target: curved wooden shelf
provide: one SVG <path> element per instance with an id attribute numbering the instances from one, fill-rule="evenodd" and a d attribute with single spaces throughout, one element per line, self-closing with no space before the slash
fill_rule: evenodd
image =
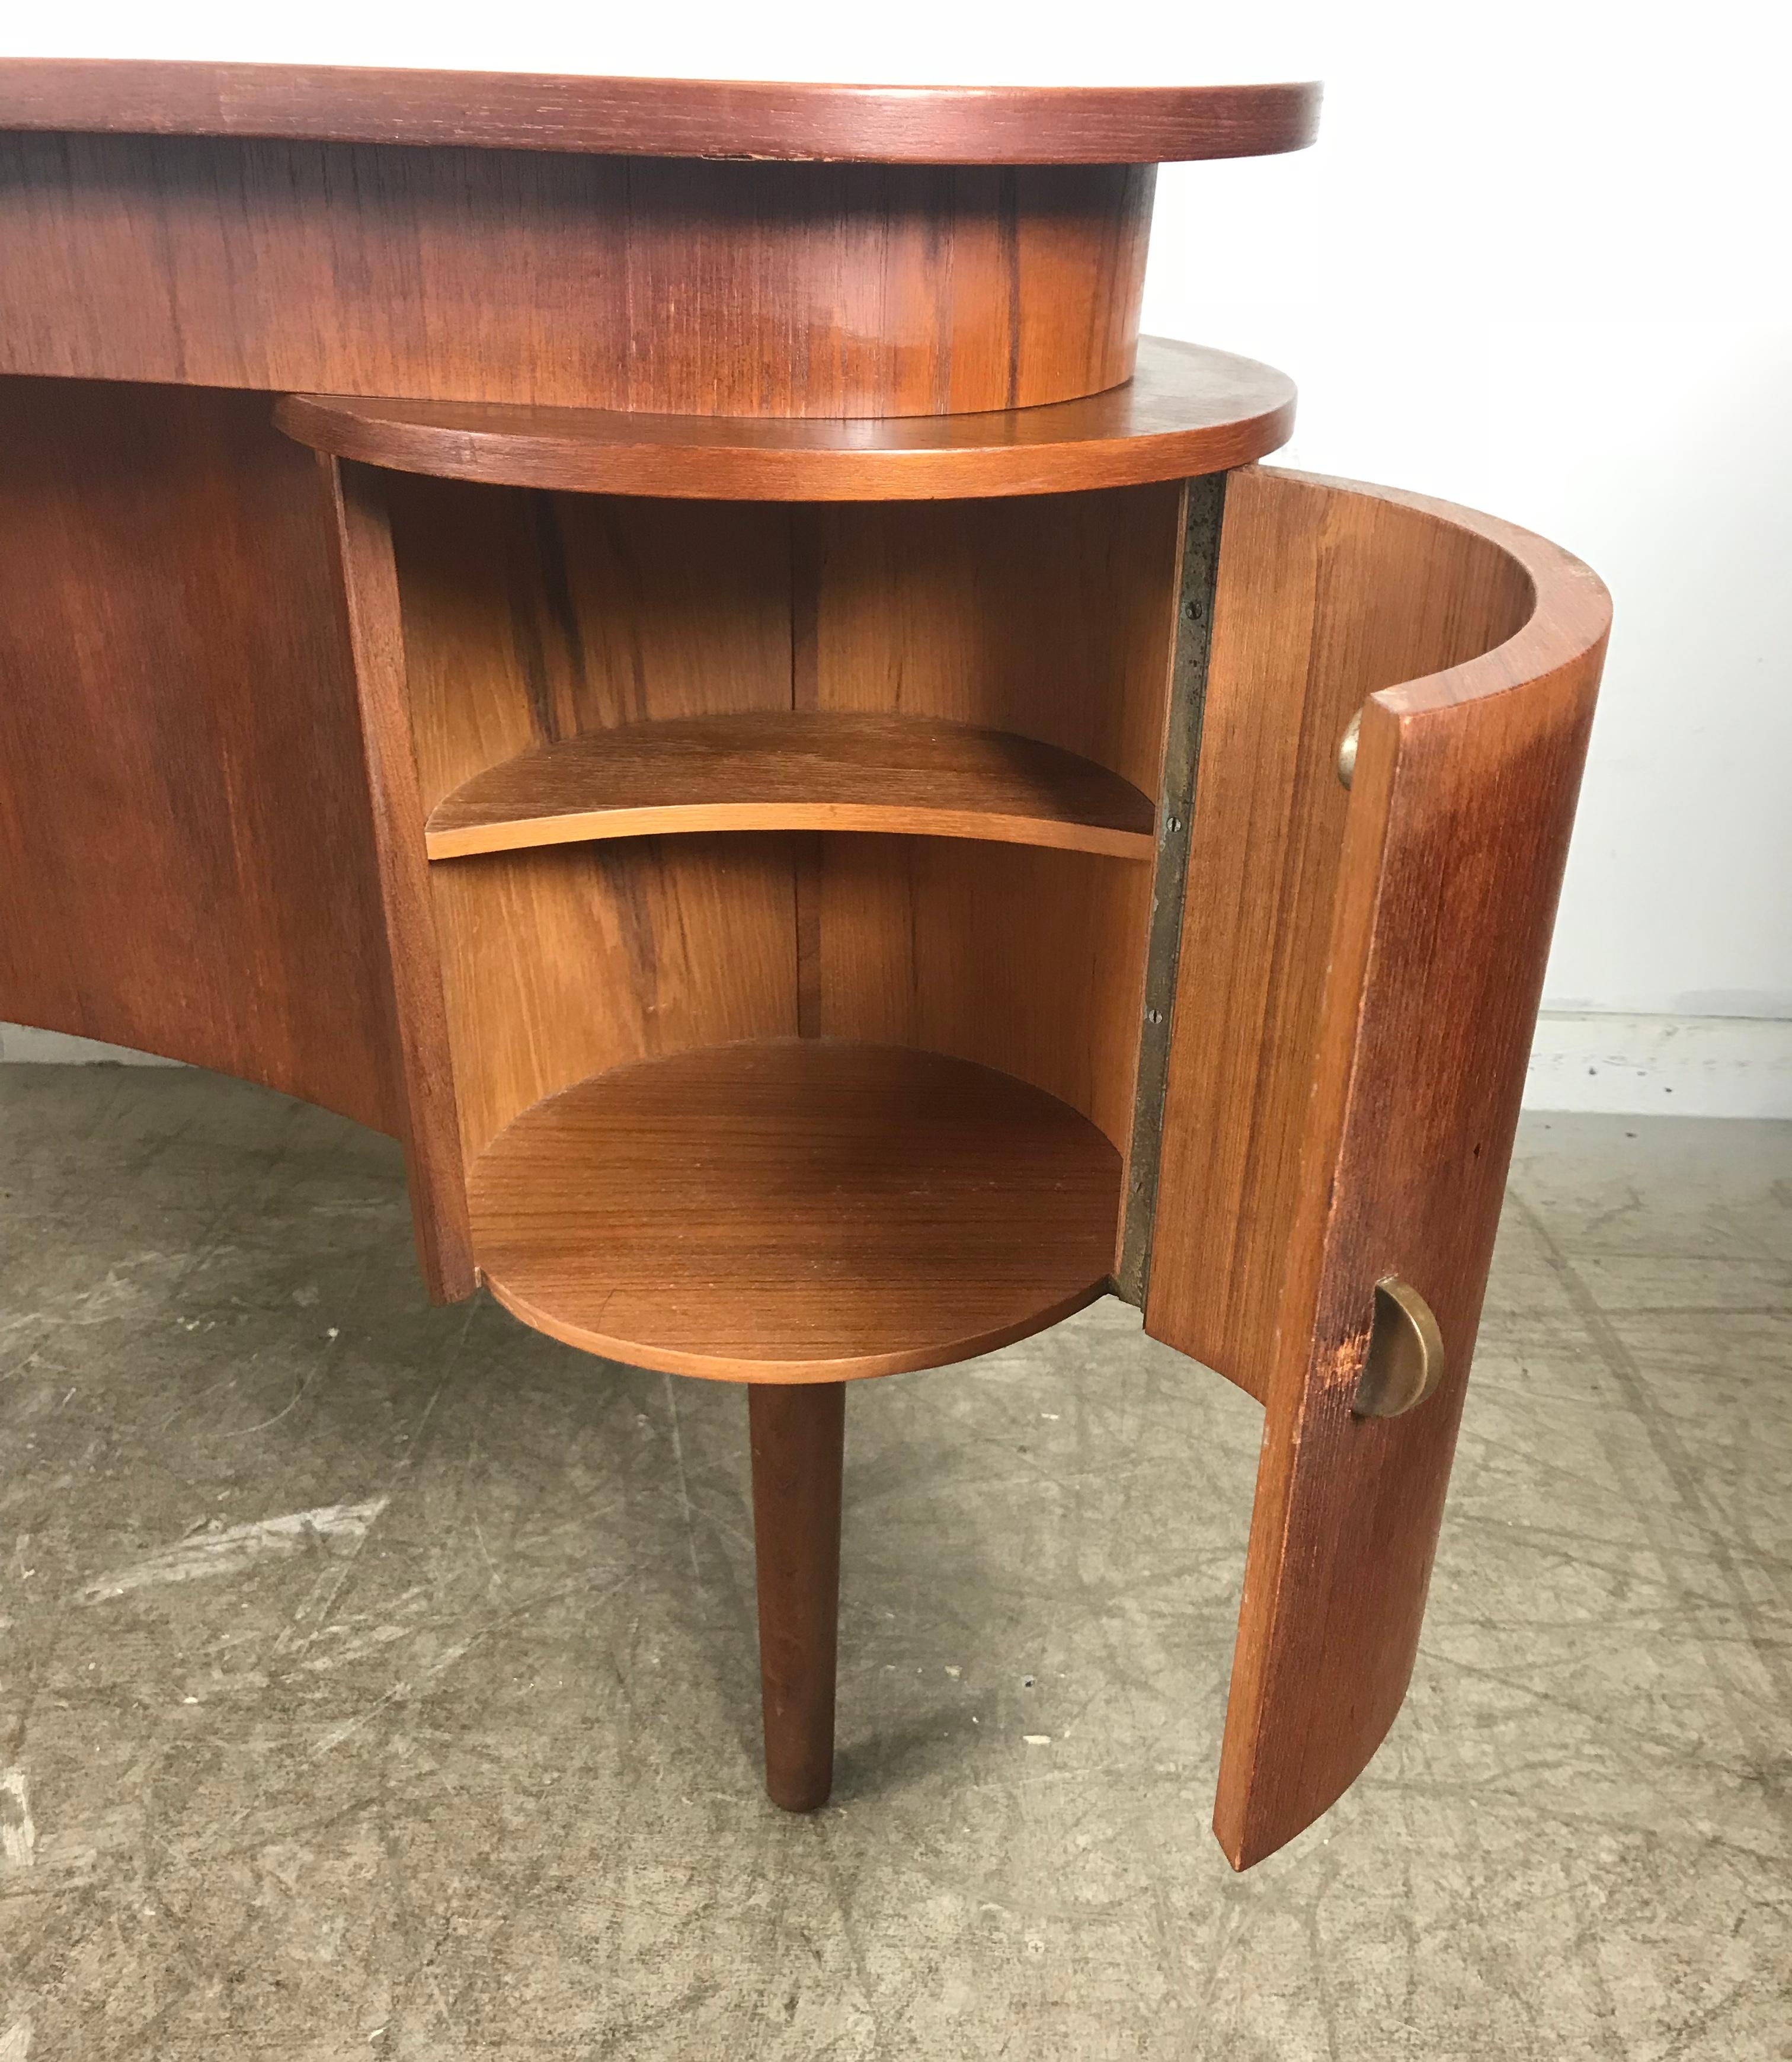
<path id="1" fill-rule="evenodd" d="M 275 419 L 291 437 L 339 456 L 389 469 L 505 485 L 667 498 L 820 500 L 948 499 L 1076 491 L 1197 475 L 1247 464 L 1279 447 L 1293 430 L 1295 388 L 1286 375 L 1254 361 L 1190 343 L 1141 338 L 1134 379 L 1096 395 L 1024 408 L 945 415 L 853 419 L 687 416 L 496 404 L 433 403 L 311 395 L 289 395 L 278 403 Z"/>
<path id="2" fill-rule="evenodd" d="M 1118 775 L 1073 753 L 1020 736 L 924 717 L 830 712 L 757 712 L 636 724 L 579 736 L 512 758 L 482 772 L 446 796 L 427 820 L 427 849 L 432 860 L 543 845 L 671 832 L 785 829 L 906 833 L 1013 843 L 1148 860 L 1153 853 L 1155 809 L 1145 795 Z"/>
<path id="3" fill-rule="evenodd" d="M 905 1048 L 790 1039 L 706 1048 L 638 1063 L 587 1079 L 523 1112 L 475 1161 L 469 1185 L 474 1254 L 487 1286 L 514 1315 L 566 1343 L 638 1366 L 712 1378 L 771 1382 L 832 1382 L 939 1365 L 984 1352 L 1045 1326 L 1102 1294 L 1108 1282 L 1120 1204 L 1121 1159 L 1108 1140 L 1071 1107 L 1009 1077 L 964 1061 Z"/>
<path id="4" fill-rule="evenodd" d="M 1284 153 L 1305 146 L 1315 135 L 1321 90 L 1313 82 L 1189 86 L 1026 88 L 730 82 L 351 66 L 14 58 L 0 62 L 0 129 L 270 138 L 669 157 L 956 164 L 1145 163 Z"/>

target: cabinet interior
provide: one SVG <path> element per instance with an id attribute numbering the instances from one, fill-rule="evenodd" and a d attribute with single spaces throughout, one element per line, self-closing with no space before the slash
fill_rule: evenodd
<path id="1" fill-rule="evenodd" d="M 1179 485 L 1004 499 L 876 504 L 707 503 L 554 493 L 388 475 L 413 732 L 477 1263 L 502 1296 L 489 1254 L 515 1241 L 487 1222 L 504 1156 L 523 1151 L 551 1099 L 642 1063 L 752 1041 L 816 1041 L 840 1050 L 815 1064 L 852 1070 L 869 1048 L 914 1054 L 906 1093 L 980 1110 L 1007 1091 L 928 1068 L 921 1057 L 968 1063 L 1029 1089 L 1040 1126 L 1058 1124 L 1051 1098 L 1083 1121 L 1064 1182 L 1081 1198 L 1068 1278 L 1004 1288 L 986 1250 L 977 1266 L 1000 1308 L 932 1338 L 924 1312 L 894 1345 L 844 1322 L 815 1378 L 957 1357 L 968 1341 L 1015 1336 L 1104 1289 L 1114 1266 L 1133 1121 L 1159 785 L 1180 564 Z M 936 1169 L 880 1163 L 862 1137 L 855 1159 L 890 1195 L 836 1198 L 897 1244 L 904 1211 L 944 1229 L 979 1206 L 928 1189 Z M 832 1091 L 804 1061 L 788 1090 L 792 1164 L 764 1174 L 764 1240 L 748 1286 L 763 1283 L 776 1223 L 820 1149 L 795 1137 Z M 988 1195 L 1017 1248 L 1038 1247 L 1056 1175 L 1036 1169 L 1035 1190 Z M 760 1358 L 800 1378 L 777 1334 L 789 1314 L 764 1318 L 759 1350 L 710 1354 L 724 1372 Z M 690 1370 L 693 1357 L 601 1334 L 604 1350 Z M 715 1204 L 680 1193 L 679 1248 Z M 826 1291 L 844 1314 L 859 1294 L 846 1262 Z M 952 1254 L 923 1256 L 939 1303 Z M 612 1109 L 599 1130 L 615 1141 L 631 1123 Z M 484 848 L 446 839 L 471 821 Z M 651 1303 L 679 1304 L 672 1273 Z M 685 1171 L 704 1156 L 684 1137 Z"/>

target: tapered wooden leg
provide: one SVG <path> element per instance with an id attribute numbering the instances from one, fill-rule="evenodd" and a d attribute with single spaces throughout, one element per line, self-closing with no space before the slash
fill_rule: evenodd
<path id="1" fill-rule="evenodd" d="M 748 1386 L 748 1406 L 752 1473 L 766 1788 L 774 1802 L 792 1812 L 814 1810 L 827 1800 L 832 1787 L 837 1642 L 844 1383 Z"/>

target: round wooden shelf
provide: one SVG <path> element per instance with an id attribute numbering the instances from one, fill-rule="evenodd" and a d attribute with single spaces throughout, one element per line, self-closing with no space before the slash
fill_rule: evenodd
<path id="1" fill-rule="evenodd" d="M 1112 1263 L 1121 1193 L 1121 1157 L 1107 1138 L 1070 1106 L 1010 1077 L 962 1061 L 904 1048 L 789 1039 L 706 1048 L 634 1064 L 587 1079 L 523 1112 L 479 1158 L 469 1184 L 475 1257 L 487 1286 L 513 1314 L 566 1343 L 638 1366 L 712 1378 L 768 1382 L 835 1381 L 940 1365 L 981 1353 L 1048 1326 L 1104 1292 Z"/>
<path id="2" fill-rule="evenodd" d="M 1321 91 L 1315 82 L 1125 87 L 940 86 L 673 79 L 331 66 L 14 58 L 0 63 L 0 129 L 270 138 L 666 157 L 944 164 L 1130 164 L 1277 154 L 1304 148 L 1315 134 Z"/>
<path id="3" fill-rule="evenodd" d="M 1141 339 L 1135 377 L 1126 383 L 1082 399 L 1013 410 L 871 419 L 686 416 L 499 404 L 435 403 L 311 395 L 289 395 L 277 405 L 275 420 L 295 439 L 344 458 L 388 469 L 498 484 L 667 498 L 825 501 L 965 498 L 1077 491 L 1198 475 L 1247 464 L 1276 450 L 1292 432 L 1296 390 L 1287 376 L 1260 363 L 1191 343 Z"/>
<path id="4" fill-rule="evenodd" d="M 1119 775 L 1076 754 L 1016 734 L 925 717 L 840 711 L 757 712 L 631 724 L 579 735 L 500 762 L 452 791 L 428 816 L 425 845 L 432 861 L 543 845 L 684 832 L 793 829 L 916 834 L 1028 844 L 1148 861 L 1155 852 L 1155 810 L 1149 799 Z"/>

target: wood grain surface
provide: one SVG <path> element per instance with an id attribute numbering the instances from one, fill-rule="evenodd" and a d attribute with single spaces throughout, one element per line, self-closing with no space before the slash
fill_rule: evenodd
<path id="1" fill-rule="evenodd" d="M 1027 407 L 1106 390 L 1132 372 L 1155 171 L 1137 165 L 924 167 L 850 164 L 730 163 L 329 142 L 9 132 L 0 124 L 0 371 L 486 403 L 523 403 L 719 416 L 880 417 Z"/>
<path id="2" fill-rule="evenodd" d="M 403 1089 L 402 1129 L 415 1231 L 425 1282 L 437 1302 L 464 1298 L 475 1287 L 458 1137 L 458 1116 L 438 940 L 416 828 L 421 809 L 406 700 L 404 643 L 399 592 L 387 515 L 378 474 L 319 455 L 320 525 L 330 537 L 336 578 L 336 617 L 359 698 L 366 794 L 370 804 Z"/>
<path id="3" fill-rule="evenodd" d="M 1157 791 L 1176 600 L 1178 490 L 1172 485 L 984 502 L 796 508 L 494 491 L 395 474 L 386 477 L 403 600 L 414 738 L 424 808 L 508 760 L 591 734 L 643 724 L 795 712 L 932 720 L 1011 733 L 1094 762 L 1147 795 Z"/>
<path id="4" fill-rule="evenodd" d="M 1286 1246 L 1268 1371 L 1265 1424 L 1214 1824 L 1226 1853 L 1241 1868 L 1279 1847 L 1327 1808 L 1359 1774 L 1399 1711 L 1412 1668 L 1504 1185 L 1609 620 L 1609 598 L 1588 569 L 1545 541 L 1489 518 L 1410 495 L 1293 475 L 1261 475 L 1229 503 L 1273 540 L 1295 589 L 1303 556 L 1316 596 L 1309 649 L 1316 657 L 1360 636 L 1386 661 L 1399 647 L 1385 620 L 1405 616 L 1413 646 L 1445 652 L 1440 671 L 1369 693 L 1339 852 L 1293 1185 L 1281 1222 L 1254 1229 Z M 1443 1384 L 1419 1407 L 1397 1418 L 1358 1418 L 1351 1410 L 1380 1279 L 1393 1274 L 1414 1286 L 1435 1311 L 1446 1353 Z M 1271 848 L 1285 923 L 1299 871 Z M 1350 628 L 1364 593 L 1375 596 L 1382 628 Z M 1470 652 L 1516 613 L 1509 636 L 1477 656 Z"/>
<path id="5" fill-rule="evenodd" d="M 631 724 L 823 717 L 1000 728 L 1075 755 L 1144 794 L 1155 792 L 1173 613 L 1178 490 L 1161 486 L 978 503 L 776 507 L 544 495 L 387 474 L 404 612 L 413 736 L 425 808 L 509 759 L 613 733 Z M 1008 1072 L 1072 1104 L 1116 1141 L 1129 1140 L 1149 869 L 1112 858 L 939 837 L 760 832 L 635 839 L 467 857 L 432 869 L 465 1154 L 473 1157 L 521 1109 L 591 1073 L 698 1045 L 795 1033 L 925 1046 Z"/>
<path id="6" fill-rule="evenodd" d="M 816 512 L 815 700 L 820 708 L 936 717 L 1035 738 L 1106 767 L 1145 794 L 1156 795 L 1162 747 L 1166 681 L 1175 616 L 1179 489 L 1174 483 L 965 503 L 951 501 L 828 507 Z"/>
<path id="7" fill-rule="evenodd" d="M 1370 692 L 1477 657 L 1516 632 L 1533 609 L 1532 582 L 1522 564 L 1489 537 L 1378 495 L 1304 490 L 1284 473 L 1248 470 L 1229 482 L 1192 828 L 1181 963 L 1189 971 L 1176 997 L 1161 1146 L 1161 1203 L 1153 1233 L 1147 1328 L 1264 1399 L 1269 1388 L 1276 1326 L 1293 1226 L 1301 1201 L 1300 1166 L 1318 1049 L 1319 1017 L 1349 799 L 1337 776 L 1337 744 Z"/>
<path id="8" fill-rule="evenodd" d="M 784 829 L 880 831 L 1001 841 L 1149 859 L 1153 850 L 1153 805 L 1136 788 L 1086 760 L 1013 734 L 914 717 L 786 710 L 650 723 L 584 735 L 505 761 L 451 792 L 427 817 L 427 846 L 432 860 L 536 845 L 684 831 Z"/>
<path id="9" fill-rule="evenodd" d="M 1157 783 L 1175 606 L 1178 490 L 1173 485 L 984 502 L 795 507 L 530 494 L 391 474 L 385 479 L 404 598 L 409 681 L 423 800 L 428 809 L 479 773 L 529 750 L 631 724 L 797 709 L 933 718 L 1028 736 L 1096 762 L 1148 793 Z"/>
<path id="10" fill-rule="evenodd" d="M 752 1384 L 748 1390 L 766 1788 L 772 1800 L 787 1811 L 810 1811 L 825 1803 L 832 1790 L 838 1635 L 845 1391 L 844 1383 Z"/>
<path id="11" fill-rule="evenodd" d="M 500 1302 L 527 1322 L 567 1342 L 634 1364 L 716 1379 L 827 1382 L 958 1361 L 1042 1328 L 1101 1294 L 1110 1265 L 1119 1201 L 1120 1155 L 1091 1124 L 1066 1105 L 992 1071 L 915 1050 L 793 1038 L 699 1050 L 599 1075 L 524 1113 L 479 1157 L 471 1178 L 475 1246 L 483 1277 Z"/>
<path id="12" fill-rule="evenodd" d="M 582 1079 L 634 1061 L 732 1041 L 793 1035 L 797 1028 L 794 854 L 790 840 L 776 833 L 627 840 L 491 855 L 431 869 L 466 1164 L 522 1110 Z"/>
<path id="13" fill-rule="evenodd" d="M 965 414 L 891 413 L 882 421 L 805 421 L 745 408 L 680 416 L 624 411 L 374 400 L 341 395 L 290 395 L 279 403 L 276 419 L 289 435 L 322 449 L 387 468 L 487 483 L 592 492 L 716 499 L 877 501 L 1052 493 L 1181 479 L 1241 466 L 1277 450 L 1293 430 L 1295 389 L 1285 375 L 1254 361 L 1188 343 L 1141 338 L 1131 380 L 1081 399 Z"/>
<path id="14" fill-rule="evenodd" d="M 995 1068 L 1064 1101 L 1089 1118 L 1123 1153 L 1130 1144 L 1150 870 L 1133 862 L 1020 846 L 857 834 L 826 838 L 819 885 L 820 913 L 818 1022 L 823 1035 L 915 1045 Z"/>
<path id="15" fill-rule="evenodd" d="M 424 808 L 435 809 L 455 789 L 508 760 L 587 734 L 637 724 L 792 709 L 791 511 L 778 508 L 492 491 L 390 473 L 385 476 L 404 600 L 413 732 Z"/>
<path id="16" fill-rule="evenodd" d="M 263 398 L 206 391 L 0 378 L 0 1018 L 94 1037 L 261 1081 L 392 1133 L 404 1121 L 382 914 L 352 678 L 336 632 L 335 584 L 311 462 L 269 427 Z"/>
<path id="17" fill-rule="evenodd" d="M 1313 139 L 1321 92 L 1314 83 L 1044 88 L 892 86 L 660 79 L 423 69 L 18 58 L 0 59 L 0 128 L 259 138 L 723 158 L 860 159 L 894 163 L 1133 163 L 1261 154 L 1300 149 Z"/>
<path id="18" fill-rule="evenodd" d="M 1154 486 L 965 504 L 947 501 L 821 510 L 815 664 L 822 707 L 927 713 L 1033 736 L 1111 769 L 1147 796 L 1157 793 L 1177 597 L 1180 487 Z M 819 1021 L 829 1035 L 919 1045 L 1005 1070 L 1072 1104 L 1125 1151 L 1129 1148 L 1151 888 L 1149 868 L 1080 855 L 934 839 L 828 838 L 821 877 Z"/>

